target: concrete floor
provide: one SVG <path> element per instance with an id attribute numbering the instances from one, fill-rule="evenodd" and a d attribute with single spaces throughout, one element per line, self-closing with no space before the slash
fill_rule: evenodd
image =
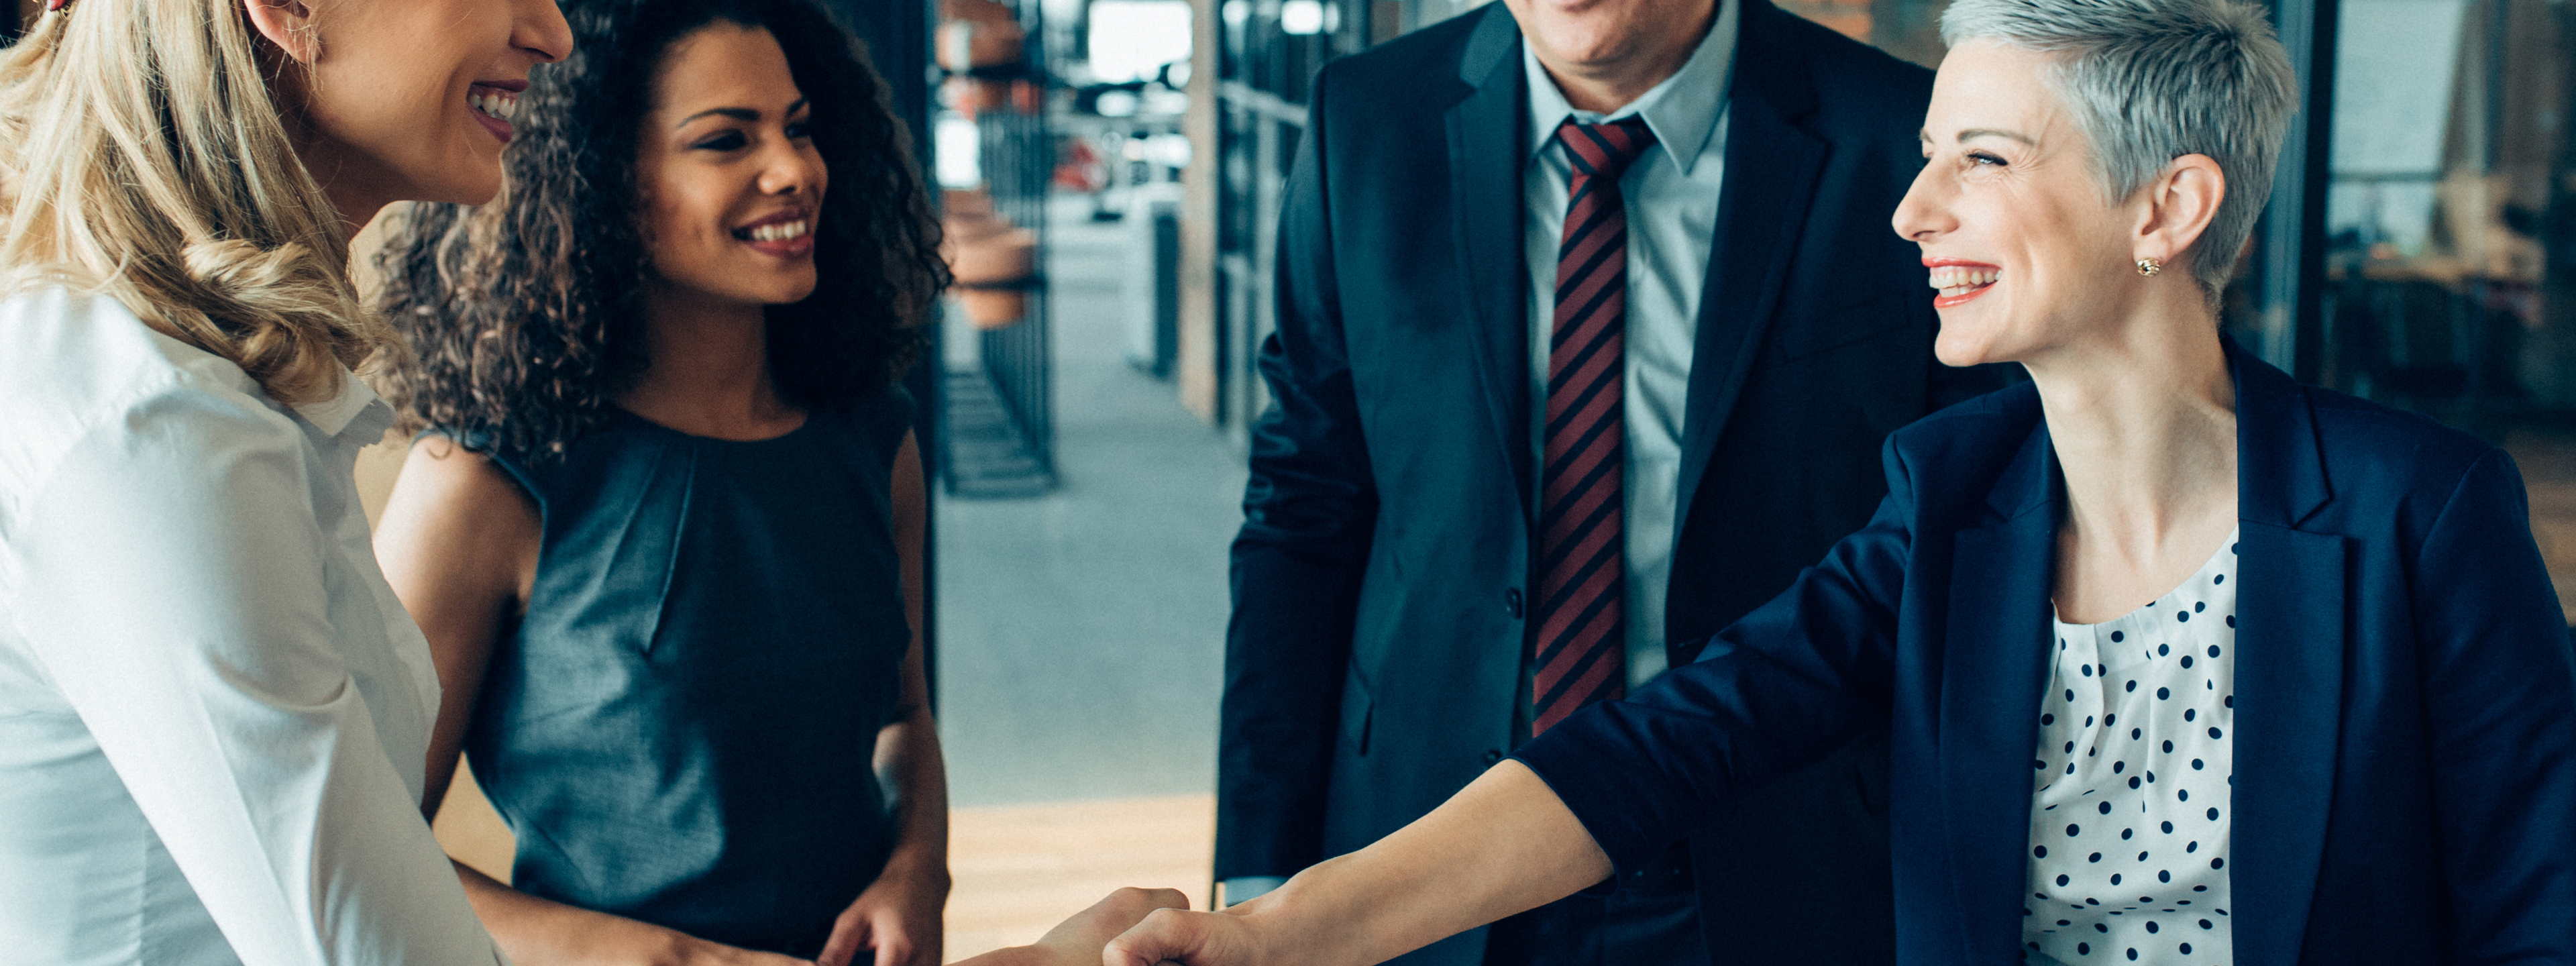
<path id="1" fill-rule="evenodd" d="M 939 709 L 954 804 L 964 807 L 1088 799 L 1209 794 L 1213 789 L 1216 721 L 1228 603 L 1227 547 L 1238 524 L 1246 470 L 1223 435 L 1181 409 L 1171 383 L 1150 377 L 1127 364 L 1123 282 L 1130 270 L 1127 224 L 1089 222 L 1087 200 L 1059 198 L 1048 227 L 1048 266 L 1054 341 L 1059 489 L 1043 497 L 1011 500 L 937 500 Z"/>

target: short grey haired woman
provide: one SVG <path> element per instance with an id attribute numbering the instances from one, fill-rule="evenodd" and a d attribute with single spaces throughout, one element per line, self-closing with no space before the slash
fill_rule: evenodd
<path id="1" fill-rule="evenodd" d="M 1945 410 L 1893 435 L 1885 450 L 1890 494 L 1876 517 L 1778 598 L 1711 640 L 1701 661 L 1559 724 L 1415 825 L 1222 914 L 1158 913 L 1110 946 L 1110 964 L 1369 963 L 1606 880 L 1712 819 L 1738 794 L 1817 757 L 1860 729 L 1889 730 L 1896 958 L 1900 963 L 2576 963 L 2576 657 L 2528 525 L 2519 474 L 2503 451 L 2425 419 L 2295 383 L 2219 334 L 2216 299 L 2262 208 L 2296 85 L 2261 11 L 2227 0 L 1958 0 L 1945 15 L 1946 59 L 1922 133 L 1926 161 L 1893 226 L 1921 246 L 1943 325 L 1936 348 L 1945 363 L 2021 362 L 2031 382 Z"/>

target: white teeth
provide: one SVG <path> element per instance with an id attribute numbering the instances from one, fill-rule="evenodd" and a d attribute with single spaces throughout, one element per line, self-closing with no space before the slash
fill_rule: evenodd
<path id="1" fill-rule="evenodd" d="M 2000 275 L 2000 269 L 1980 269 L 1957 266 L 1944 266 L 1931 269 L 1929 275 L 1929 285 L 1948 294 L 1955 294 L 1996 282 Z"/>
<path id="2" fill-rule="evenodd" d="M 811 229 L 811 223 L 807 221 L 790 222 L 757 226 L 749 230 L 750 239 L 757 241 L 776 241 L 791 240 L 808 234 Z"/>
<path id="3" fill-rule="evenodd" d="M 498 119 L 509 120 L 515 116 L 518 99 L 515 94 L 503 92 L 494 94 L 469 93 L 469 105 L 475 110 Z"/>

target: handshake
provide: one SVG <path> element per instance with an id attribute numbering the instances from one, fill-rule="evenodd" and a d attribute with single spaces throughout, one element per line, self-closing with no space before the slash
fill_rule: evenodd
<path id="1" fill-rule="evenodd" d="M 1160 966 L 1185 962 L 1189 966 L 1215 966 L 1248 961 L 1222 952 L 1207 940 L 1213 938 L 1209 925 L 1223 926 L 1233 916 L 1189 912 L 1188 899 L 1178 890 L 1123 888 L 1055 927 L 1032 945 L 1000 949 L 953 965 L 958 966 Z"/>

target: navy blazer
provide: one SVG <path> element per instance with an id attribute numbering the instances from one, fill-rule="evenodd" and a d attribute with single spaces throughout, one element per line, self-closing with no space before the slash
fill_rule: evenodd
<path id="1" fill-rule="evenodd" d="M 1319 74 L 1279 218 L 1277 329 L 1258 360 L 1274 401 L 1252 428 L 1245 522 L 1232 549 L 1233 604 L 1222 719 L 1216 871 L 1219 876 L 1284 875 L 1374 841 L 1430 811 L 1516 746 L 1530 607 L 1533 453 L 1522 180 L 1531 145 L 1519 26 L 1500 3 L 1328 64 Z M 1666 619 L 1677 665 L 1703 640 L 1778 593 L 1838 539 L 1865 523 L 1884 493 L 1875 461 L 1886 434 L 1933 411 L 2002 386 L 2006 372 L 1943 368 L 1930 352 L 1936 324 L 1918 248 L 1890 230 L 1888 219 L 1920 166 L 1918 136 L 1932 75 L 1759 0 L 1744 3 L 1728 109 L 1725 169 L 1687 391 L 1676 539 Z M 1890 944 L 1884 739 L 1835 756 L 1749 800 L 1692 838 L 1712 944 L 1761 962 L 1882 961 Z M 1413 956 L 1416 965 L 1479 963 L 1481 936 L 1473 933 Z M 1772 903 L 1784 884 L 1848 896 L 1832 914 Z"/>
<path id="2" fill-rule="evenodd" d="M 2238 397 L 2240 537 L 2232 884 L 2236 963 L 2576 963 L 2576 666 L 2556 597 L 2530 534 L 2521 477 L 2504 451 L 2424 418 L 2298 384 L 2230 343 Z M 1702 659 L 1626 700 L 1583 711 L 1518 753 L 1566 802 L 1620 867 L 1645 860 L 1704 813 L 1863 729 L 1893 733 L 1891 800 L 1899 963 L 2014 963 L 2021 944 L 2031 771 L 2047 665 L 2054 546 L 2063 511 L 2062 484 L 2035 390 L 2026 384 L 1951 408 L 1892 435 L 1884 456 L 1890 493 L 1874 518 L 1780 596 L 1716 636 Z"/>

